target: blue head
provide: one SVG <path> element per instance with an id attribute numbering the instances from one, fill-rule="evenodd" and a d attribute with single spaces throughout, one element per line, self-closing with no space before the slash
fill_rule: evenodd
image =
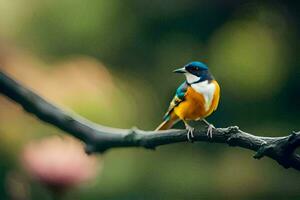
<path id="1" fill-rule="evenodd" d="M 185 66 L 174 71 L 176 73 L 181 73 L 185 74 L 187 81 L 190 84 L 198 83 L 204 81 L 208 81 L 213 80 L 213 78 L 211 74 L 209 72 L 207 65 L 201 62 L 196 61 L 186 64 Z"/>

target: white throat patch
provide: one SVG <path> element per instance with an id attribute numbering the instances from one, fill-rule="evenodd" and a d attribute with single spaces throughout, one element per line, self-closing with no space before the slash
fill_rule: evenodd
<path id="1" fill-rule="evenodd" d="M 202 82 L 196 83 L 191 85 L 191 87 L 197 91 L 197 92 L 202 94 L 204 96 L 205 102 L 205 110 L 208 111 L 212 103 L 213 97 L 214 97 L 214 93 L 216 88 L 215 89 L 215 84 L 211 83 L 208 82 L 210 81 L 204 81 Z"/>
<path id="2" fill-rule="evenodd" d="M 186 79 L 189 84 L 194 83 L 192 82 L 196 82 L 200 80 L 200 78 L 192 74 L 187 72 L 186 74 L 185 72 Z"/>

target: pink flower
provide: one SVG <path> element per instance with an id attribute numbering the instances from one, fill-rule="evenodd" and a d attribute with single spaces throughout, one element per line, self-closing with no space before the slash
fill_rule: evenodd
<path id="1" fill-rule="evenodd" d="M 62 138 L 54 136 L 38 141 L 34 141 L 28 144 L 24 149 L 22 160 L 23 160 L 24 166 L 31 176 L 52 189 L 56 191 L 64 191 L 69 188 L 78 185 L 91 179 L 96 176 L 97 168 L 97 161 L 95 157 L 90 156 L 86 155 L 83 149 L 82 145 L 72 139 L 66 137 Z"/>

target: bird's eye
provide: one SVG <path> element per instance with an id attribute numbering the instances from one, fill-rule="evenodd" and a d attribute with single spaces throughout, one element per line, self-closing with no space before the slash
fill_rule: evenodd
<path id="1" fill-rule="evenodd" d="M 198 72 L 199 70 L 200 69 L 196 66 L 188 66 L 187 69 L 189 72 L 194 73 Z"/>

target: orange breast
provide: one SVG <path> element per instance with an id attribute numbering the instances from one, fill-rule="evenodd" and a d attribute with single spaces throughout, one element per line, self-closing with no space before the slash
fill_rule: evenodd
<path id="1" fill-rule="evenodd" d="M 205 99 L 203 95 L 197 92 L 191 87 L 188 88 L 185 96 L 185 100 L 181 103 L 175 108 L 174 109 L 175 114 L 181 119 L 184 120 L 197 120 L 202 119 L 206 117 L 212 113 L 217 107 L 218 106 L 220 89 L 218 83 L 215 81 L 213 81 L 213 84 L 215 84 L 215 91 L 210 107 L 206 111 L 205 106 Z"/>

